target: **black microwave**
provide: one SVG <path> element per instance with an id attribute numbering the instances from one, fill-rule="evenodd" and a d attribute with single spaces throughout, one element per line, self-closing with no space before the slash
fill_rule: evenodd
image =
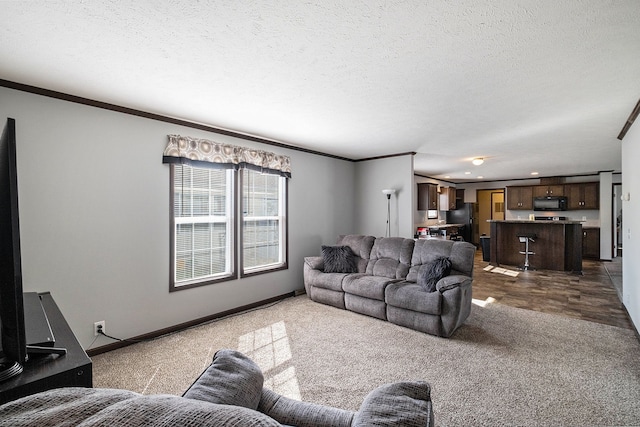
<path id="1" fill-rule="evenodd" d="M 549 196 L 547 197 L 535 197 L 533 200 L 533 207 L 534 211 L 563 211 L 567 210 L 567 197 L 561 196 Z"/>

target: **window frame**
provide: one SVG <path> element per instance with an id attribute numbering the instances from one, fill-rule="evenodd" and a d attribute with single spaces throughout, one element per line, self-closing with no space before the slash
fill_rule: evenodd
<path id="1" fill-rule="evenodd" d="M 172 292 L 238 279 L 237 262 L 235 247 L 237 239 L 236 212 L 237 212 L 237 182 L 235 173 L 230 173 L 225 169 L 218 169 L 226 171 L 228 183 L 226 192 L 231 204 L 227 210 L 229 217 L 229 223 L 227 229 L 230 248 L 227 248 L 228 262 L 230 263 L 228 272 L 212 277 L 193 279 L 181 282 L 176 281 L 177 244 L 176 240 L 176 227 L 177 223 L 190 223 L 207 222 L 205 221 L 183 221 L 177 220 L 174 214 L 176 189 L 174 185 L 176 172 L 175 167 L 189 167 L 193 169 L 214 169 L 182 164 L 172 164 L 170 166 L 170 254 L 169 291 Z M 202 219 L 207 218 L 203 216 Z"/>
<path id="2" fill-rule="evenodd" d="M 175 191 L 174 181 L 177 167 L 186 166 L 197 169 L 212 169 L 206 167 L 175 163 L 171 163 L 169 176 L 170 182 L 169 190 L 170 240 L 169 291 L 173 292 L 259 275 L 277 271 L 287 270 L 289 262 L 289 205 L 288 201 L 289 189 L 289 181 L 287 177 L 275 174 L 278 178 L 281 196 L 279 201 L 280 241 L 281 261 L 276 264 L 270 264 L 266 266 L 244 269 L 244 218 L 242 214 L 243 188 L 243 169 L 222 169 L 231 171 L 230 176 L 231 189 L 226 193 L 231 196 L 230 240 L 228 252 L 231 264 L 229 273 L 220 277 L 201 279 L 195 279 L 182 283 L 176 281 L 176 219 L 174 215 Z"/>
<path id="3" fill-rule="evenodd" d="M 271 272 L 284 270 L 288 269 L 288 256 L 289 252 L 288 243 L 288 179 L 282 176 L 273 174 L 278 178 L 280 195 L 279 204 L 279 212 L 278 219 L 280 223 L 279 235 L 281 258 L 280 262 L 252 268 L 246 269 L 244 265 L 244 228 L 245 222 L 243 200 L 244 202 L 244 174 L 242 170 L 238 172 L 238 202 L 239 200 L 238 228 L 239 241 L 238 248 L 239 252 L 240 274 L 241 278 L 254 276 Z M 260 172 L 252 171 L 258 173 Z"/>

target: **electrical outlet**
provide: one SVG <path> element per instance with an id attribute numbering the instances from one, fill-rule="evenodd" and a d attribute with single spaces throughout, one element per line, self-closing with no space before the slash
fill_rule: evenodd
<path id="1" fill-rule="evenodd" d="M 98 336 L 99 335 L 99 331 L 106 334 L 106 325 L 104 320 L 93 323 L 95 324 L 94 325 L 94 336 Z"/>

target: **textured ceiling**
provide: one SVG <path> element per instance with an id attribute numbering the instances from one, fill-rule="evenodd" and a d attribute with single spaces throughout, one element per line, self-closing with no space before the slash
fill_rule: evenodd
<path id="1" fill-rule="evenodd" d="M 228 129 L 352 159 L 357 159 L 416 151 L 415 173 L 455 181 L 525 178 L 534 170 L 545 176 L 621 171 L 621 142 L 615 139 L 640 96 L 640 3 L 636 0 L 499 0 L 437 1 L 365 0 L 269 1 L 218 0 L 52 1 L 0 1 L 0 78 Z M 477 156 L 486 158 L 484 165 L 472 167 L 468 160 Z"/>

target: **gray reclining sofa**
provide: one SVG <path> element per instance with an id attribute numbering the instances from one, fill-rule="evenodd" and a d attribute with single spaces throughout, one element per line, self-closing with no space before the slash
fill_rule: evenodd
<path id="1" fill-rule="evenodd" d="M 59 388 L 28 396 L 0 406 L 0 427 L 63 426 L 134 426 L 138 427 L 165 426 L 213 427 L 238 426 L 354 427 L 387 426 L 427 427 L 435 425 L 429 384 L 423 381 L 406 381 L 381 385 L 367 395 L 358 411 L 352 411 L 291 399 L 263 387 L 264 376 L 257 364 L 245 355 L 235 350 L 223 349 L 215 353 L 212 363 L 181 397 L 170 395 L 143 395 L 127 390 L 79 388 Z"/>
<path id="2" fill-rule="evenodd" d="M 470 314 L 472 297 L 472 283 L 475 246 L 467 242 L 436 239 L 423 239 L 417 240 L 395 237 L 386 238 L 360 235 L 341 235 L 333 248 L 346 249 L 352 256 L 352 265 L 342 270 L 325 266 L 326 253 L 322 256 L 306 257 L 304 263 L 304 283 L 306 292 L 311 300 L 378 318 L 409 328 L 441 337 L 448 337 L 459 328 Z M 422 281 L 434 264 L 445 258 L 450 264 L 450 272 L 437 280 L 434 291 L 427 289 Z M 323 247 L 323 252 L 332 248 Z"/>

